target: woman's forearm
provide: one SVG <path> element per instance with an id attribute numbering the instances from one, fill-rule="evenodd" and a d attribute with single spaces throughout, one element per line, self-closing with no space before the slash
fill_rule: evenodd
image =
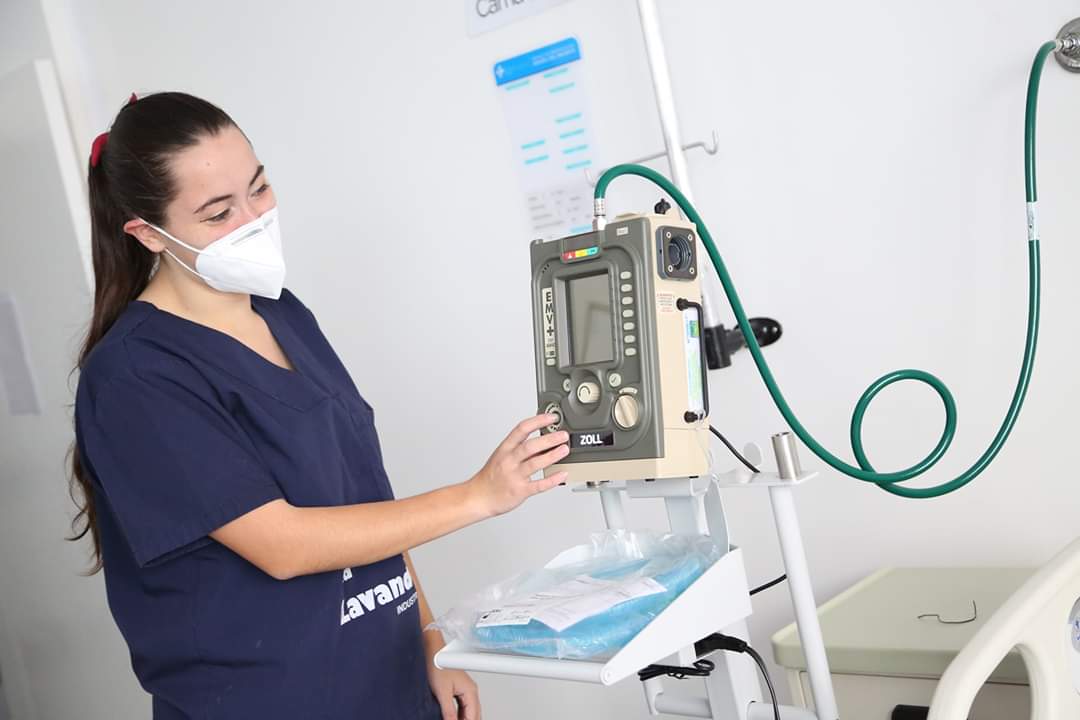
<path id="1" fill-rule="evenodd" d="M 209 535 L 275 578 L 281 579 L 369 564 L 394 556 L 476 522 L 512 510 L 528 498 L 566 481 L 567 471 L 561 471 L 532 482 L 531 477 L 567 456 L 569 436 L 564 430 L 530 438 L 531 434 L 557 420 L 557 415 L 540 415 L 521 421 L 499 445 L 481 470 L 467 481 L 401 500 L 326 507 L 296 507 L 281 499 L 271 501 L 222 526 Z"/>
<path id="2" fill-rule="evenodd" d="M 295 507 L 282 500 L 277 500 L 258 508 L 215 531 L 210 535 L 277 579 L 286 579 L 297 576 L 370 564 L 396 555 L 479 521 L 489 516 L 481 503 L 476 501 L 468 485 L 457 484 L 401 500 L 328 507 Z"/>
<path id="3" fill-rule="evenodd" d="M 471 496 L 468 485 L 456 484 L 401 500 L 332 507 L 294 509 L 297 523 L 295 543 L 296 575 L 370 564 L 402 553 L 486 518 L 484 510 Z"/>

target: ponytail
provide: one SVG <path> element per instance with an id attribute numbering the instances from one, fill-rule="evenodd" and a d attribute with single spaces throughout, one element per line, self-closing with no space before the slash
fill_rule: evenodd
<path id="1" fill-rule="evenodd" d="M 88 169 L 88 180 L 94 284 L 94 305 L 87 333 L 77 359 L 77 369 L 82 370 L 91 353 L 127 307 L 145 289 L 156 267 L 157 256 L 123 229 L 124 224 L 136 216 L 159 225 L 164 224 L 165 210 L 177 191 L 168 165 L 174 154 L 235 124 L 221 109 L 201 99 L 181 93 L 159 93 L 136 99 L 134 95 L 118 114 L 109 132 L 95 140 Z M 92 482 L 76 442 L 69 452 L 72 473 L 69 491 L 77 508 L 69 540 L 76 541 L 89 534 L 93 542 L 91 574 L 102 568 L 101 545 Z"/>

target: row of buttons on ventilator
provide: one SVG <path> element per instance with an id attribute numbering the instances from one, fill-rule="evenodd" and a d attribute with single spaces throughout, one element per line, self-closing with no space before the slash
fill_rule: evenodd
<path id="1" fill-rule="evenodd" d="M 625 281 L 620 285 L 621 297 L 621 304 L 626 307 L 622 310 L 623 324 L 623 331 L 629 334 L 624 335 L 625 355 L 631 357 L 637 355 L 636 340 L 636 336 L 631 333 L 635 330 L 633 302 L 632 292 L 633 288 L 632 284 L 625 282 L 632 278 L 632 272 L 623 270 L 620 274 L 620 280 Z"/>
<path id="2" fill-rule="evenodd" d="M 624 430 L 629 430 L 635 427 L 640 419 L 640 408 L 636 397 L 638 390 L 633 387 L 626 387 L 621 390 L 612 407 L 612 416 L 618 427 Z M 590 381 L 585 381 L 578 385 L 576 392 L 577 399 L 584 404 L 593 404 L 599 402 L 601 394 L 601 389 L 598 383 Z M 550 403 L 544 411 L 556 415 L 558 419 L 552 425 L 548 426 L 548 430 L 553 431 L 562 425 L 562 413 L 557 403 Z M 621 377 L 617 374 L 613 373 L 608 375 L 608 382 L 613 388 L 618 386 L 621 382 Z M 571 388 L 571 380 L 565 379 L 563 389 L 569 392 Z"/>
<path id="3" fill-rule="evenodd" d="M 580 401 L 587 404 L 598 401 L 600 394 L 600 387 L 595 383 L 587 381 L 580 384 L 577 389 L 577 396 Z M 610 387 L 614 389 L 621 386 L 623 378 L 619 373 L 613 372 L 607 374 L 607 380 Z M 562 387 L 565 392 L 570 393 L 573 387 L 572 380 L 566 377 L 563 381 Z"/>

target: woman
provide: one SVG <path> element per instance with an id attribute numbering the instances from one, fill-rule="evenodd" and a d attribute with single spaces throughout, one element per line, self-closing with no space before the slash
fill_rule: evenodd
<path id="1" fill-rule="evenodd" d="M 529 476 L 567 455 L 566 434 L 530 435 L 553 418 L 539 415 L 519 423 L 476 475 L 464 482 L 396 501 L 383 467 L 372 413 L 307 308 L 282 286 L 284 274 L 274 192 L 247 138 L 221 109 L 187 94 L 162 93 L 131 100 L 94 144 L 89 170 L 95 293 L 92 322 L 79 361 L 73 478 L 81 502 L 76 534 L 92 536 L 96 568 L 104 568 L 110 609 L 129 646 L 136 677 L 152 696 L 153 718 L 386 719 L 480 718 L 476 687 L 464 673 L 437 670 L 431 662 L 443 639 L 421 630 L 433 619 L 406 554 L 408 549 L 510 509 L 565 480 L 565 473 L 532 483 Z"/>

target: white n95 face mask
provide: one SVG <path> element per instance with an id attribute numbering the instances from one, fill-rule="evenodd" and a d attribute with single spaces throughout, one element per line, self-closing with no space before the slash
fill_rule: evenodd
<path id="1" fill-rule="evenodd" d="M 166 247 L 165 251 L 183 267 L 199 277 L 211 287 L 224 292 L 247 293 L 273 299 L 280 298 L 285 276 L 285 264 L 283 258 L 277 207 L 276 206 L 254 220 L 237 228 L 200 250 L 185 243 L 161 228 L 149 223 L 151 227 L 197 255 L 194 269 L 186 265 Z"/>

